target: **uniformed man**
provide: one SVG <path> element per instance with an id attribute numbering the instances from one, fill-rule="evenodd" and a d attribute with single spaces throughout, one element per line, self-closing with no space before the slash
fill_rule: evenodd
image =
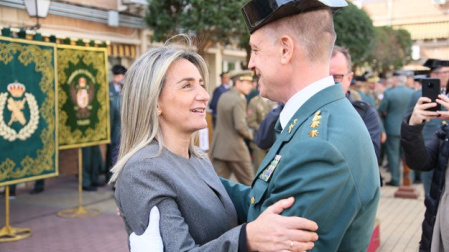
<path id="1" fill-rule="evenodd" d="M 266 98 L 264 98 L 259 95 L 257 95 L 250 100 L 248 107 L 248 115 L 247 119 L 249 127 L 255 132 L 257 132 L 259 128 L 260 124 L 266 116 L 277 104 L 271 101 Z M 253 159 L 253 166 L 254 172 L 256 172 L 260 164 L 264 158 L 268 151 L 269 150 L 264 150 L 260 148 L 252 141 L 250 143 L 250 147 L 252 151 Z"/>
<path id="2" fill-rule="evenodd" d="M 230 75 L 229 72 L 223 72 L 221 74 L 220 73 L 221 83 L 213 92 L 212 98 L 209 104 L 209 107 L 212 111 L 212 119 L 213 127 L 215 127 L 216 123 L 217 111 L 217 107 L 218 101 L 222 94 L 229 90 L 231 87 L 230 79 Z"/>
<path id="3" fill-rule="evenodd" d="M 245 143 L 245 139 L 253 140 L 253 133 L 247 123 L 247 102 L 245 97 L 252 89 L 253 75 L 255 74 L 249 70 L 245 71 L 238 71 L 231 74 L 231 78 L 234 84 L 232 88 L 221 96 L 217 105 L 217 118 L 216 125 L 213 136 L 211 149 L 210 153 L 213 159 L 212 163 L 218 175 L 225 178 L 229 178 L 233 172 L 239 182 L 246 185 L 250 184 L 253 178 L 253 171 L 251 167 L 251 157 L 247 146 Z"/>
<path id="4" fill-rule="evenodd" d="M 368 132 L 362 120 L 346 97 L 340 84 L 336 86 L 333 79 L 329 74 L 329 63 L 336 36 L 333 25 L 332 11 L 347 5 L 345 0 L 293 0 L 279 1 L 251 0 L 242 9 L 247 26 L 251 32 L 250 43 L 252 52 L 248 67 L 253 70 L 259 78 L 260 92 L 261 96 L 286 104 L 275 127 L 277 139 L 260 166 L 250 188 L 222 179 L 224 184 L 235 206 L 240 221 L 252 221 L 277 200 L 291 196 L 295 197 L 295 204 L 281 213 L 287 216 L 300 216 L 317 222 L 319 227 L 317 232 L 319 236 L 312 251 L 366 251 L 372 235 L 380 192 L 379 174 L 374 148 L 366 148 L 372 145 Z M 288 250 L 297 251 L 297 242 L 291 240 Z M 249 222 L 246 227 L 247 231 L 259 228 Z"/>
<path id="5" fill-rule="evenodd" d="M 404 72 L 396 72 L 392 82 L 392 87 L 385 90 L 383 98 L 378 109 L 379 113 L 384 120 L 384 125 L 387 136 L 385 144 L 385 154 L 387 155 L 388 163 L 388 167 L 391 174 L 391 180 L 385 184 L 392 186 L 399 186 L 401 182 L 400 162 L 402 159 L 402 153 L 400 145 L 400 129 L 402 120 L 405 115 L 412 96 L 413 90 L 405 85 L 407 81 L 407 78 Z"/>
<path id="6" fill-rule="evenodd" d="M 106 169 L 105 173 L 106 177 L 106 182 L 108 182 L 112 174 L 110 172 L 115 162 L 114 161 L 115 159 L 114 154 L 118 148 L 120 132 L 121 118 L 121 94 L 123 83 L 127 69 L 121 65 L 116 65 L 112 67 L 113 79 L 109 84 L 110 111 L 111 141 L 107 146 L 106 155 Z"/>
<path id="7" fill-rule="evenodd" d="M 372 75 L 367 77 L 366 85 L 367 85 L 366 95 L 367 95 L 373 98 L 374 100 L 376 110 L 377 109 L 383 97 L 383 95 L 376 87 L 379 81 L 379 77 L 376 76 L 376 75 Z"/>
<path id="8" fill-rule="evenodd" d="M 332 54 L 329 73 L 334 77 L 334 81 L 340 83 L 346 96 L 362 118 L 364 123 L 367 128 L 371 138 L 377 158 L 380 158 L 381 135 L 381 121 L 375 108 L 371 107 L 368 103 L 356 98 L 353 94 L 358 94 L 358 92 L 350 88 L 350 84 L 354 74 L 352 71 L 352 59 L 350 53 L 346 48 L 335 45 Z"/>

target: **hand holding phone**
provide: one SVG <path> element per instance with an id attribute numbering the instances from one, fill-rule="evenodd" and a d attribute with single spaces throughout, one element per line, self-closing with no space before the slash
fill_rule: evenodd
<path id="1" fill-rule="evenodd" d="M 436 78 L 425 78 L 421 80 L 422 84 L 422 97 L 426 97 L 430 98 L 432 102 L 436 102 L 436 100 L 441 92 L 440 83 L 440 79 Z M 428 109 L 428 110 L 433 111 L 440 111 L 441 109 L 441 105 L 437 103 L 437 106 Z"/>

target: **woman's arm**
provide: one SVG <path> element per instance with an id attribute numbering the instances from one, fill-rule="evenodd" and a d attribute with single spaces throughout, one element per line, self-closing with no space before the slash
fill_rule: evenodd
<path id="1" fill-rule="evenodd" d="M 401 129 L 401 144 L 404 151 L 404 156 L 407 163 L 411 169 L 421 171 L 428 171 L 433 169 L 436 165 L 438 161 L 439 145 L 439 140 L 435 135 L 425 143 L 422 134 L 422 130 L 425 122 L 437 117 L 439 113 L 426 110 L 437 105 L 435 103 L 430 103 L 430 99 L 426 97 L 421 97 L 416 104 L 411 115 L 405 116 L 402 122 Z"/>

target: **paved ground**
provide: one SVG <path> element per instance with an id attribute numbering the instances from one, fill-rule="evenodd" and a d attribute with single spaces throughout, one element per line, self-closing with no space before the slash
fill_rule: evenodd
<path id="1" fill-rule="evenodd" d="M 78 207 L 77 179 L 72 176 L 65 176 L 46 180 L 46 187 L 43 193 L 35 195 L 27 194 L 32 188 L 33 183 L 29 183 L 23 188 L 17 188 L 16 199 L 10 200 L 10 226 L 17 228 L 29 228 L 33 231 L 31 237 L 18 241 L 0 243 L 0 252 L 64 252 L 81 251 L 104 252 L 127 251 L 127 238 L 122 219 L 116 216 L 116 208 L 111 187 L 100 187 L 97 192 L 83 192 L 82 196 L 85 209 L 97 209 L 103 212 L 98 216 L 82 218 L 62 218 L 57 215 L 58 211 Z M 2 197 L 0 201 L 0 224 L 3 228 L 5 224 L 5 201 Z"/>
<path id="2" fill-rule="evenodd" d="M 61 210 L 74 208 L 78 207 L 77 179 L 73 176 L 61 176 L 46 180 L 45 192 L 37 195 L 31 195 L 27 193 L 32 189 L 33 183 L 29 183 L 17 189 L 16 199 L 10 201 L 10 226 L 17 228 L 30 228 L 33 233 L 29 238 L 14 242 L 0 243 L 0 252 L 114 252 L 120 252 L 127 251 L 127 237 L 122 220 L 116 216 L 116 208 L 111 187 L 100 187 L 98 192 L 82 192 L 85 209 L 98 209 L 103 212 L 99 216 L 84 218 L 61 218 L 56 214 Z M 422 185 L 420 184 L 415 186 L 420 195 L 419 199 L 403 199 L 394 197 L 397 187 L 383 186 L 377 216 L 380 222 L 380 247 L 376 252 L 413 252 L 418 251 L 419 242 L 421 234 L 421 228 L 424 212 Z M 0 224 L 2 228 L 5 224 L 5 200 L 0 198 Z"/>

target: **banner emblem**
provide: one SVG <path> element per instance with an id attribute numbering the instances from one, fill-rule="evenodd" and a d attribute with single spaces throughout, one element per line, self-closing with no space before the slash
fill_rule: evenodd
<path id="1" fill-rule="evenodd" d="M 79 119 L 88 119 L 91 114 L 92 106 L 91 104 L 94 98 L 94 90 L 93 81 L 94 77 L 86 70 L 80 70 L 76 71 L 69 78 L 71 98 L 75 105 L 76 117 Z M 87 75 L 91 80 L 88 81 L 85 77 L 80 77 L 81 73 L 83 75 Z"/>
<path id="2" fill-rule="evenodd" d="M 17 82 L 7 85 L 7 90 L 11 96 L 8 99 L 8 93 L 0 93 L 0 136 L 11 142 L 17 140 L 15 139 L 25 140 L 31 136 L 35 132 L 38 127 L 39 119 L 39 108 L 35 97 L 30 93 L 25 93 L 25 85 Z M 26 104 L 28 104 L 29 112 L 29 119 L 28 124 L 25 113 Z M 17 132 L 11 126 L 15 125 L 22 128 Z M 5 116 L 9 118 L 8 123 L 5 122 Z M 7 109 L 6 112 L 5 110 L 5 104 Z M 8 113 L 4 116 L 4 112 Z"/>

